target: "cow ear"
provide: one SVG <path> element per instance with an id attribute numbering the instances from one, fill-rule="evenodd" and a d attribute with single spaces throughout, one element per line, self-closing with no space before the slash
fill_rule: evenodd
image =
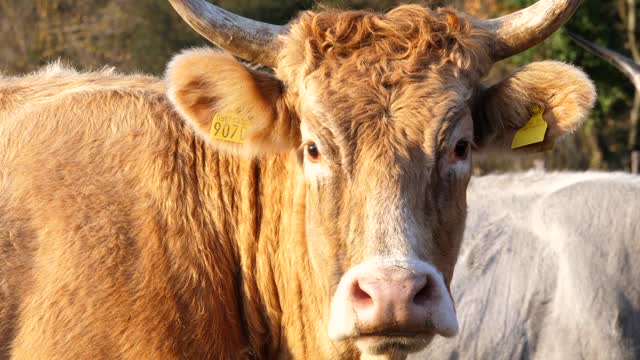
<path id="1" fill-rule="evenodd" d="M 532 116 L 532 109 L 536 106 L 540 106 L 544 109 L 543 118 L 547 123 L 548 127 L 543 141 L 526 147 L 525 149 L 537 150 L 550 148 L 556 139 L 577 129 L 593 107 L 597 92 L 592 82 L 584 72 L 573 66 L 559 62 L 544 61 L 530 64 L 518 70 L 500 82 L 482 91 L 474 106 L 474 135 L 476 144 L 481 149 L 489 148 L 501 151 L 511 149 L 511 144 L 516 132 L 529 122 Z"/>
<path id="2" fill-rule="evenodd" d="M 169 65 L 166 73 L 169 97 L 176 109 L 198 134 L 219 150 L 250 156 L 268 152 L 285 151 L 297 147 L 300 142 L 299 123 L 288 109 L 283 95 L 284 87 L 281 81 L 273 76 L 247 67 L 229 55 L 209 49 L 197 49 L 187 51 L 175 57 Z"/>

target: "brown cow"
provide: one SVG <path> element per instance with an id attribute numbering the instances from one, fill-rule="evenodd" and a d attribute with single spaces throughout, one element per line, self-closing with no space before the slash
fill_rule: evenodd
<path id="1" fill-rule="evenodd" d="M 230 52 L 275 68 L 275 75 L 249 68 L 228 55 L 208 49 L 189 50 L 173 59 L 164 80 L 140 76 L 124 76 L 111 71 L 80 73 L 55 65 L 30 76 L 0 79 L 0 358 L 32 359 L 139 358 L 295 358 L 348 359 L 364 357 L 401 358 L 428 345 L 435 335 L 453 336 L 459 331 L 449 287 L 464 227 L 472 145 L 506 151 L 515 131 L 528 121 L 531 106 L 543 105 L 549 128 L 543 146 L 579 125 L 594 103 L 595 92 L 591 81 L 575 67 L 555 62 L 532 63 L 489 89 L 479 83 L 494 62 L 525 50 L 554 32 L 575 10 L 579 1 L 545 0 L 519 12 L 495 20 L 475 21 L 447 9 L 436 13 L 418 6 L 402 6 L 383 14 L 355 11 L 305 12 L 286 28 L 252 22 L 200 1 L 171 1 L 176 8 L 196 29 Z"/>

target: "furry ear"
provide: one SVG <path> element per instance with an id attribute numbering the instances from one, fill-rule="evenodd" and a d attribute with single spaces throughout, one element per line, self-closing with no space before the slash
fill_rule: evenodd
<path id="1" fill-rule="evenodd" d="M 475 142 L 481 149 L 487 147 L 502 151 L 510 148 L 515 133 L 527 123 L 531 117 L 531 110 L 536 104 L 544 107 L 543 117 L 548 125 L 547 131 L 543 142 L 525 147 L 529 149 L 543 149 L 551 147 L 556 139 L 577 129 L 592 109 L 596 98 L 595 86 L 585 73 L 573 66 L 559 62 L 544 61 L 530 64 L 518 70 L 497 84 L 483 91 L 474 105 L 474 124 Z"/>
<path id="2" fill-rule="evenodd" d="M 229 152 L 251 156 L 270 151 L 285 151 L 298 146 L 300 142 L 299 124 L 288 109 L 283 95 L 284 87 L 280 80 L 268 74 L 248 68 L 229 55 L 210 49 L 193 49 L 185 52 L 175 57 L 168 66 L 166 77 L 168 84 L 168 95 L 175 108 L 197 133 L 218 149 Z M 217 119 L 214 124 L 214 118 L 230 120 L 231 127 L 222 125 Z M 226 130 L 225 138 L 217 135 L 222 135 L 221 130 Z"/>

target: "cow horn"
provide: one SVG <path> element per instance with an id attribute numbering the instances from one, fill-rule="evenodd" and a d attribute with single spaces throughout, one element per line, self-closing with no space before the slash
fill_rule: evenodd
<path id="1" fill-rule="evenodd" d="M 493 59 L 497 61 L 522 52 L 536 45 L 548 37 L 565 23 L 574 13 L 582 1 L 578 0 L 540 0 L 534 4 L 517 12 L 494 19 L 475 22 L 477 25 L 493 32 L 496 37 L 496 43 L 493 52 Z"/>
<path id="2" fill-rule="evenodd" d="M 631 59 L 621 54 L 593 43 L 574 33 L 567 31 L 567 34 L 579 45 L 583 48 L 603 59 L 612 65 L 616 67 L 628 77 L 634 84 L 640 90 L 640 65 L 635 62 Z"/>
<path id="3" fill-rule="evenodd" d="M 287 27 L 260 22 L 243 17 L 222 9 L 203 0 L 168 0 L 180 16 L 195 30 L 214 44 L 245 60 L 266 66 L 275 67 L 279 48 L 278 35 L 286 31 Z"/>

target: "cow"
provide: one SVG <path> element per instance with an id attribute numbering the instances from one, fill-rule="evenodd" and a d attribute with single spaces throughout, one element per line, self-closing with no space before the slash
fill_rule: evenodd
<path id="1" fill-rule="evenodd" d="M 411 358 L 419 359 L 640 359 L 640 236 L 640 177 L 619 173 L 547 173 L 534 171 L 522 174 L 495 175 L 472 178 L 468 191 L 469 206 L 466 229 L 458 263 L 452 281 L 452 289 L 461 325 L 459 336 L 454 339 L 435 339 L 428 350 Z"/>
<path id="2" fill-rule="evenodd" d="M 80 73 L 55 64 L 33 74 L 0 79 L 0 357 L 13 359 L 154 358 L 238 358 L 401 359 L 426 347 L 436 336 L 454 337 L 459 327 L 449 288 L 463 233 L 466 213 L 466 189 L 471 173 L 471 148 L 507 151 L 515 133 L 530 121 L 533 108 L 544 109 L 547 132 L 533 148 L 545 147 L 578 127 L 592 108 L 596 94 L 590 78 L 569 64 L 547 61 L 531 63 L 490 87 L 481 83 L 493 63 L 530 48 L 554 32 L 574 13 L 580 1 L 545 0 L 498 19 L 477 20 L 451 10 L 433 11 L 417 5 L 400 6 L 385 13 L 333 10 L 305 11 L 285 27 L 245 19 L 201 0 L 170 0 L 177 12 L 196 30 L 226 51 L 198 48 L 178 54 L 168 65 L 164 79 L 106 71 Z M 229 53 L 274 71 L 242 63 Z"/>

